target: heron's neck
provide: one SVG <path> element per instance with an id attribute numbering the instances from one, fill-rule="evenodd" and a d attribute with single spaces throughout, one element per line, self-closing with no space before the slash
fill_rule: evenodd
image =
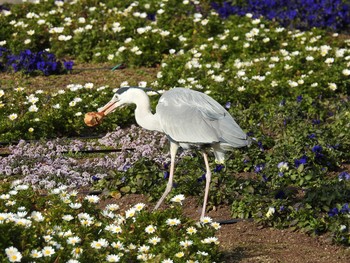
<path id="1" fill-rule="evenodd" d="M 150 102 L 148 97 L 145 93 L 145 96 L 138 99 L 140 100 L 136 103 L 135 116 L 136 122 L 142 127 L 148 130 L 152 130 L 161 131 L 160 124 L 158 119 L 156 115 L 151 112 Z"/>

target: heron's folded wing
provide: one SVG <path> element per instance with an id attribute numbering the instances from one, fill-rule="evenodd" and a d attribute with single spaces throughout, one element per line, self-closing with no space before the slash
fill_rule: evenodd
<path id="1" fill-rule="evenodd" d="M 247 137 L 246 135 L 228 112 L 216 101 L 205 94 L 191 90 L 181 88 L 177 88 L 169 91 L 162 96 L 157 106 L 157 112 L 163 131 L 174 140 L 179 142 L 200 143 L 204 143 L 225 142 L 235 147 L 239 147 L 247 145 Z"/>

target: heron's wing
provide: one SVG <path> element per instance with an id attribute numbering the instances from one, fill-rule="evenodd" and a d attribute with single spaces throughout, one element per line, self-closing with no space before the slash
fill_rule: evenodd
<path id="1" fill-rule="evenodd" d="M 246 135 L 226 110 L 217 102 L 205 94 L 188 89 L 176 88 L 164 93 L 160 99 L 156 109 L 163 131 L 173 140 L 178 142 L 197 143 L 209 144 L 217 142 L 224 142 L 236 147 L 241 147 L 247 145 L 246 139 Z"/>

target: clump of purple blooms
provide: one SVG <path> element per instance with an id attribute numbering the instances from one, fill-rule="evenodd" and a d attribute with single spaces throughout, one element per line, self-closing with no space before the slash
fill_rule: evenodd
<path id="1" fill-rule="evenodd" d="M 285 27 L 292 27 L 305 30 L 315 27 L 326 28 L 338 31 L 345 30 L 349 30 L 350 18 L 350 6 L 346 1 L 338 0 L 325 0 L 321 1 L 317 0 L 264 0 L 248 0 L 244 1 L 225 1 L 221 4 L 215 3 L 212 4 L 213 8 L 218 12 L 221 17 L 226 18 L 233 14 L 242 16 L 250 13 L 256 18 L 263 16 L 270 20 L 276 20 Z"/>
<path id="2" fill-rule="evenodd" d="M 16 145 L 10 147 L 11 154 L 7 157 L 0 158 L 0 175 L 5 176 L 18 176 L 22 177 L 24 182 L 32 184 L 36 188 L 42 188 L 49 189 L 63 185 L 70 187 L 76 187 L 89 186 L 95 178 L 101 179 L 107 176 L 108 172 L 112 170 L 116 170 L 123 171 L 125 167 L 129 167 L 142 158 L 147 158 L 155 162 L 162 164 L 168 161 L 169 157 L 167 147 L 167 139 L 162 133 L 150 132 L 133 125 L 129 128 L 124 129 L 118 128 L 97 141 L 93 141 L 57 139 L 48 141 L 44 143 L 40 142 L 32 143 L 21 141 Z M 88 158 L 89 156 L 82 157 L 73 153 L 80 150 L 105 149 L 116 148 L 121 150 L 120 152 L 98 155 L 92 158 Z"/>
<path id="3" fill-rule="evenodd" d="M 32 73 L 36 71 L 41 71 L 45 75 L 60 74 L 72 70 L 74 65 L 73 61 L 59 61 L 54 54 L 46 51 L 33 52 L 30 50 L 25 50 L 21 52 L 17 55 L 13 54 L 7 48 L 0 47 L 0 71 L 8 71 L 12 69 L 15 73 L 20 71 L 28 74 Z"/>

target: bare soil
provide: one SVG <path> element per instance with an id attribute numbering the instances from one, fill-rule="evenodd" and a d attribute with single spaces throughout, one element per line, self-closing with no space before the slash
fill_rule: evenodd
<path id="1" fill-rule="evenodd" d="M 244 263 L 275 263 L 279 262 L 288 263 L 350 263 L 350 248 L 335 245 L 330 242 L 328 238 L 324 236 L 312 237 L 300 232 L 294 232 L 288 229 L 282 230 L 271 228 L 265 228 L 252 221 L 242 221 L 237 223 L 221 225 L 221 229 L 217 233 L 220 243 L 221 252 L 223 253 L 223 262 L 228 263 L 233 263 L 237 262 Z M 118 199 L 106 199 L 102 205 L 109 203 L 117 203 L 124 211 L 137 203 L 144 202 L 150 210 L 155 205 L 147 202 L 147 196 L 143 195 L 128 195 Z M 201 208 L 198 204 L 198 199 L 194 197 L 188 197 L 184 203 L 184 214 L 193 219 L 198 220 L 200 216 Z M 220 206 L 206 214 L 211 217 L 215 221 L 232 219 L 230 213 L 230 208 L 227 206 Z M 166 208 L 165 204 L 162 208 Z"/>

